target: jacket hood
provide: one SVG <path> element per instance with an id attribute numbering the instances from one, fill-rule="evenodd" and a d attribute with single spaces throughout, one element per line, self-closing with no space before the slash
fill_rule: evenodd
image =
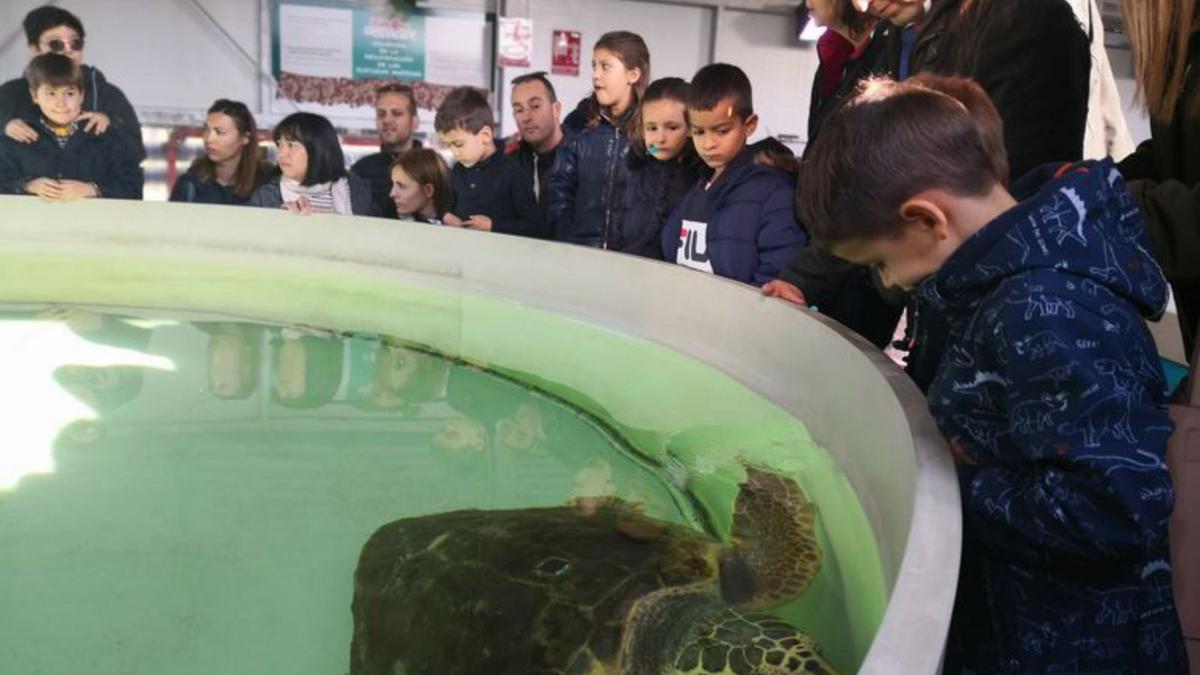
<path id="1" fill-rule="evenodd" d="M 756 151 L 755 147 L 747 146 L 732 160 L 709 190 L 711 200 L 719 200 L 724 193 L 732 191 L 746 183 L 756 182 L 760 185 L 772 185 L 777 181 L 792 181 L 793 177 L 785 171 L 761 164 L 755 161 Z M 714 171 L 710 167 L 704 166 L 703 175 L 707 181 Z M 765 183 L 761 181 L 765 175 L 770 177 L 771 181 Z"/>
<path id="2" fill-rule="evenodd" d="M 946 262 L 937 273 L 919 285 L 916 292 L 924 300 L 941 307 L 969 307 L 975 305 L 1004 279 L 1018 274 L 1043 269 L 1075 276 L 1084 289 L 1090 282 L 1104 287 L 1133 304 L 1144 317 L 1157 320 L 1165 310 L 1168 294 L 1166 281 L 1150 250 L 1149 241 L 1140 212 L 1114 165 L 1109 159 L 1068 165 L 1045 165 L 1013 184 L 1012 194 L 1021 202 L 983 228 L 965 243 Z"/>

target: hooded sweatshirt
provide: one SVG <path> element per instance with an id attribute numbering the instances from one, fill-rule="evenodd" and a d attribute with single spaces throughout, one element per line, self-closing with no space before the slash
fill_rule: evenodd
<path id="1" fill-rule="evenodd" d="M 1110 160 L 1063 167 L 1056 179 L 1053 167 L 1040 169 L 1013 187 L 1022 202 L 969 238 L 915 294 L 947 331 L 947 347 L 927 393 L 930 409 L 957 458 L 964 520 L 964 548 L 958 595 L 948 643 L 945 672 L 1013 673 L 1054 672 L 1121 673 L 1183 673 L 1187 667 L 1174 606 L 1166 527 L 1174 497 L 1163 454 L 1172 427 L 1165 405 L 1164 382 L 1153 341 L 1142 319 L 1161 317 L 1167 301 L 1166 281 L 1151 254 L 1139 211 Z"/>
<path id="2" fill-rule="evenodd" d="M 755 163 L 753 147 L 746 147 L 730 163 L 713 183 L 706 187 L 703 181 L 692 188 L 667 220 L 661 240 L 665 260 L 749 284 L 760 286 L 777 277 L 799 249 L 808 243 L 808 233 L 797 220 L 793 206 L 794 179 L 783 171 Z"/>

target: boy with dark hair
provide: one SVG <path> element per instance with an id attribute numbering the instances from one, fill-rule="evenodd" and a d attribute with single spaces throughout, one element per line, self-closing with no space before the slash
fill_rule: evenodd
<path id="1" fill-rule="evenodd" d="M 391 169 L 397 157 L 406 150 L 423 147 L 413 136 L 419 124 L 415 94 L 410 86 L 396 82 L 388 82 L 376 88 L 376 126 L 380 140 L 380 152 L 365 156 L 357 161 L 350 169 L 354 174 L 369 181 L 376 209 L 384 218 L 397 218 L 396 206 L 390 196 L 392 184 Z"/>
<path id="2" fill-rule="evenodd" d="M 797 221 L 791 204 L 795 185 L 786 172 L 754 162 L 754 152 L 745 146 L 758 125 L 753 109 L 751 84 L 742 70 L 729 64 L 711 64 L 696 73 L 689 90 L 688 123 L 696 151 L 709 169 L 709 175 L 691 190 L 667 220 L 662 241 L 665 259 L 696 269 L 759 286 L 777 277 L 799 248 L 806 244 L 809 236 Z"/>
<path id="3" fill-rule="evenodd" d="M 844 260 L 874 267 L 886 283 L 912 290 L 946 330 L 948 349 L 927 392 L 929 407 L 957 460 L 964 517 L 964 552 L 945 664 L 946 673 L 1144 672 L 1185 673 L 1186 661 L 1173 598 L 1166 525 L 1174 496 L 1163 456 L 1171 428 L 1155 345 L 1142 319 L 1162 314 L 1167 300 L 1166 283 L 1149 250 L 1139 214 L 1111 161 L 1044 167 L 1005 190 L 1006 171 L 990 154 L 1000 131 L 958 99 L 915 83 L 871 82 L 828 121 L 803 168 L 796 202 L 815 239 Z"/>
<path id="4" fill-rule="evenodd" d="M 20 142 L 7 137 L 0 139 L 0 192 L 11 194 L 34 194 L 51 201 L 66 201 L 92 197 L 142 199 L 143 173 L 134 150 L 117 134 L 91 135 L 82 130 L 83 75 L 79 66 L 67 56 L 51 53 L 34 57 L 26 71 L 28 93 L 40 114 L 25 121 L 37 132 L 36 140 L 30 143 Z"/>
<path id="5" fill-rule="evenodd" d="M 135 112 L 121 90 L 108 82 L 98 69 L 82 64 L 85 33 L 81 22 L 74 14 L 58 7 L 47 5 L 30 11 L 25 17 L 23 25 L 31 57 L 50 53 L 66 55 L 82 70 L 81 94 L 83 111 L 79 119 L 86 133 L 101 134 L 110 129 L 122 137 L 125 143 L 134 149 L 139 163 L 145 156 L 140 126 Z M 39 111 L 30 101 L 27 81 L 23 77 L 9 81 L 0 87 L 0 123 L 3 127 L 5 136 L 19 142 L 32 143 L 38 139 L 38 132 L 27 120 L 38 118 Z"/>
<path id="6" fill-rule="evenodd" d="M 435 119 L 435 129 L 442 144 L 449 148 L 457 163 L 452 169 L 455 209 L 444 218 L 447 225 L 539 238 L 552 238 L 552 233 L 540 216 L 532 190 L 519 166 L 510 158 L 497 149 L 494 137 L 494 119 L 490 105 L 483 94 L 471 87 L 461 87 L 451 91 L 438 109 Z"/>

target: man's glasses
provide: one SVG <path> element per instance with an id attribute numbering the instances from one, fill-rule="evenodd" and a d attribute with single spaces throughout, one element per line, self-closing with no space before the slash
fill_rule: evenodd
<path id="1" fill-rule="evenodd" d="M 69 45 L 72 52 L 80 52 L 84 47 L 85 42 L 83 38 L 76 37 L 68 41 L 56 38 L 48 41 L 47 46 L 52 53 L 63 53 Z"/>

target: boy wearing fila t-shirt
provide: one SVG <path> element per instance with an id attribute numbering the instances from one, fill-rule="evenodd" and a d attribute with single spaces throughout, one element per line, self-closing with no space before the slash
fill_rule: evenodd
<path id="1" fill-rule="evenodd" d="M 775 278 L 809 240 L 807 232 L 797 220 L 793 208 L 795 183 L 787 172 L 754 163 L 754 153 L 745 146 L 757 125 L 757 117 L 753 112 L 751 85 L 745 73 L 734 65 L 714 64 L 702 68 L 693 79 L 689 93 L 688 120 L 695 148 L 712 173 L 690 190 L 668 221 L 663 233 L 664 258 L 695 269 L 759 286 Z"/>

